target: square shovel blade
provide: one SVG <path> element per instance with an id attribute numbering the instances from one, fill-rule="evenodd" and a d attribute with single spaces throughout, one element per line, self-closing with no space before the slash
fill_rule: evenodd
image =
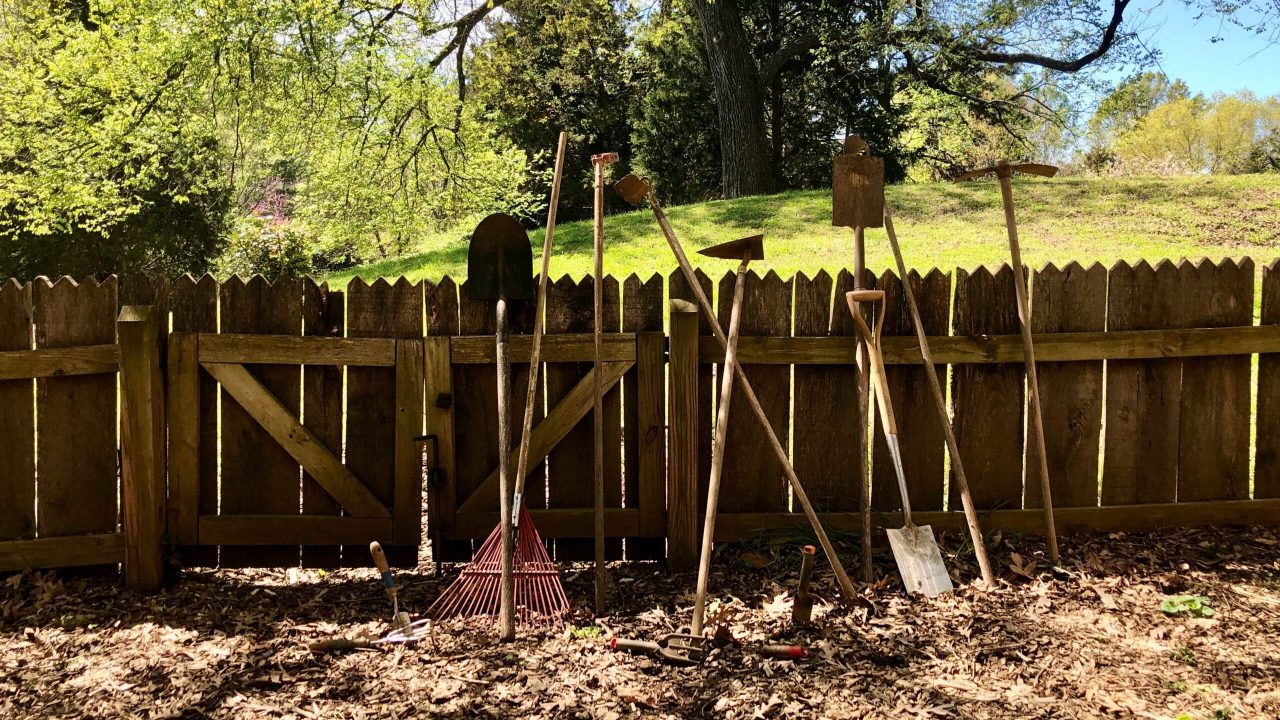
<path id="1" fill-rule="evenodd" d="M 894 557 L 905 587 L 909 594 L 923 594 L 929 598 L 952 590 L 953 586 L 936 543 L 931 527 L 927 525 L 886 530 Z"/>

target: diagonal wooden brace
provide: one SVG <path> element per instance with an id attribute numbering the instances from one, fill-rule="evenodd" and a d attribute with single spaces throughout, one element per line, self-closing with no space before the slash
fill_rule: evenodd
<path id="1" fill-rule="evenodd" d="M 563 439 L 593 407 L 595 370 L 593 367 L 532 431 L 528 448 L 528 469 L 534 467 L 546 457 L 559 441 Z M 490 512 L 498 505 L 498 473 L 495 468 L 458 509 L 459 513 Z M 607 392 L 635 365 L 634 361 L 602 362 L 603 372 L 601 378 L 602 392 Z M 517 460 L 518 449 L 510 454 L 513 465 Z"/>
<path id="2" fill-rule="evenodd" d="M 240 364 L 201 363 L 202 367 L 211 374 L 254 420 L 258 422 L 293 459 L 352 516 L 364 518 L 390 518 L 390 511 L 311 431 L 304 427 L 284 405 Z"/>

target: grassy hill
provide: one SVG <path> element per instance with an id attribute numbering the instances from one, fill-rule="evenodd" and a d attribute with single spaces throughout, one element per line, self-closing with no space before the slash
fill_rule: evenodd
<path id="1" fill-rule="evenodd" d="M 1024 260 L 1030 266 L 1074 261 L 1110 264 L 1117 260 L 1252 257 L 1260 267 L 1280 255 L 1280 174 L 1220 177 L 1024 180 L 1014 182 Z M 697 248 L 763 231 L 767 259 L 752 266 L 762 270 L 773 268 L 784 276 L 799 271 L 835 270 L 851 264 L 852 230 L 830 226 L 830 191 L 817 189 L 668 208 L 671 223 L 695 262 L 719 273 L 729 269 L 730 263 L 692 255 Z M 994 181 L 957 184 L 941 183 L 891 186 L 886 192 L 907 264 L 914 269 L 995 266 L 1009 257 L 998 188 Z M 642 210 L 606 217 L 605 272 L 619 276 L 670 272 L 676 266 L 647 206 Z M 448 273 L 456 279 L 465 277 L 468 227 L 426 240 L 422 251 L 337 273 L 329 279 L 341 283 L 357 275 L 370 279 L 380 276 L 437 279 Z M 589 221 L 558 226 L 552 276 L 590 274 L 592 227 Z M 868 266 L 879 272 L 893 264 L 882 228 L 866 232 Z M 532 232 L 536 264 L 542 241 L 542 230 Z"/>

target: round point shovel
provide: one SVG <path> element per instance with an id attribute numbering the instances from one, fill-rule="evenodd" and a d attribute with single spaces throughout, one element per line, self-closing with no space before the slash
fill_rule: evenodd
<path id="1" fill-rule="evenodd" d="M 884 302 L 885 292 L 878 290 L 857 290 L 846 293 L 846 300 L 855 322 L 868 347 L 875 386 L 874 392 L 886 440 L 895 470 L 901 496 L 905 525 L 900 529 L 886 529 L 893 554 L 908 594 L 922 594 L 931 597 L 950 591 L 953 587 L 930 526 L 916 526 L 912 520 L 908 489 L 903 468 L 895 418 L 893 414 L 880 344 L 884 318 L 883 308 L 876 315 L 877 319 L 874 332 L 866 323 L 856 309 L 859 302 Z"/>

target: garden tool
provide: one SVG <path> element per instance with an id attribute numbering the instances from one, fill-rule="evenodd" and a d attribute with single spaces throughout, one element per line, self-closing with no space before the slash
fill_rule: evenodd
<path id="1" fill-rule="evenodd" d="M 801 552 L 802 562 L 797 592 L 792 606 L 792 622 L 796 624 L 806 624 L 810 622 L 812 616 L 813 600 L 809 593 L 815 553 L 815 548 L 811 545 L 805 545 Z"/>
<path id="2" fill-rule="evenodd" d="M 638 653 L 656 655 L 673 664 L 689 666 L 699 664 L 704 654 L 704 638 L 693 634 L 669 633 L 653 641 L 632 640 L 614 637 L 610 642 L 610 649 Z"/>
<path id="3" fill-rule="evenodd" d="M 900 529 L 887 529 L 890 544 L 907 592 L 912 594 L 920 593 L 930 597 L 949 591 L 953 588 L 930 526 L 916 526 L 912 521 L 909 494 L 902 463 L 896 423 L 885 373 L 880 343 L 884 317 L 883 307 L 877 315 L 874 331 L 866 324 L 857 307 L 860 302 L 883 302 L 885 295 L 882 290 L 854 290 L 844 295 L 857 328 L 866 341 L 869 351 L 871 369 L 875 384 L 875 395 L 886 441 L 899 485 L 904 517 L 904 527 Z"/>
<path id="4" fill-rule="evenodd" d="M 513 640 L 517 594 L 526 602 L 520 606 L 528 613 L 541 613 L 557 616 L 567 610 L 568 605 L 556 571 L 540 541 L 531 542 L 530 533 L 524 533 L 517 548 L 512 518 L 514 505 L 509 485 L 509 461 L 511 437 L 509 401 L 510 391 L 510 360 L 508 354 L 508 300 L 525 300 L 534 298 L 531 249 L 527 233 L 514 218 L 504 214 L 494 214 L 483 219 L 473 234 L 468 256 L 468 281 L 464 287 L 470 299 L 496 299 L 496 332 L 500 523 L 459 577 L 428 609 L 428 616 L 434 618 L 499 614 L 500 638 Z"/>
<path id="5" fill-rule="evenodd" d="M 984 583 L 991 585 L 994 579 L 976 509 L 974 504 L 943 392 L 936 371 L 925 373 L 935 404 L 938 420 L 943 429 L 952 469 L 959 491 L 970 538 Z M 863 184 L 850 177 L 852 187 L 863 187 L 863 191 L 879 199 L 878 206 L 883 210 L 883 222 L 902 285 L 905 299 L 911 316 L 924 366 L 931 371 L 935 368 L 926 334 L 893 226 L 889 207 L 884 201 L 882 160 L 878 169 L 872 164 L 864 175 L 867 181 Z M 867 489 L 863 529 L 865 537 L 869 537 L 870 529 L 869 485 Z M 857 165 L 852 165 L 846 173 L 836 173 L 834 180 L 841 183 L 841 174 L 861 174 Z M 864 559 L 864 567 L 869 567 L 869 554 Z M 866 397 L 867 393 L 864 385 L 862 396 Z M 875 203 L 864 200 L 862 205 Z M 860 249 L 854 260 L 861 257 Z M 860 278 L 855 278 L 855 283 L 861 282 Z"/>
<path id="6" fill-rule="evenodd" d="M 1038 456 L 1042 498 L 1050 559 L 1056 565 L 1059 561 L 1059 556 L 1046 451 L 1042 413 L 1032 336 L 1032 331 L 1014 209 L 1011 178 L 1014 172 L 1049 177 L 1055 176 L 1059 169 L 1051 165 L 1032 163 L 1014 164 L 1002 159 L 996 166 L 970 171 L 953 178 L 958 181 L 976 179 L 994 173 L 999 179 L 1013 271 L 1015 279 L 1015 291 L 1024 350 L 1024 364 L 1031 401 L 1032 414 L 1031 423 Z"/>
<path id="7" fill-rule="evenodd" d="M 407 627 L 412 621 L 408 613 L 400 611 L 398 603 L 398 589 L 383 550 L 379 542 L 373 541 L 369 546 L 375 565 L 380 573 L 383 583 L 392 602 L 393 610 L 393 616 L 392 627 L 396 629 Z"/>
<path id="8" fill-rule="evenodd" d="M 845 138 L 841 153 L 833 159 L 833 225 L 854 228 L 853 278 L 855 290 L 865 289 L 865 227 L 881 227 L 883 215 L 884 162 L 882 158 L 871 156 L 868 145 L 860 136 L 850 135 Z M 871 476 L 869 470 L 865 425 L 858 425 L 864 430 L 859 437 L 859 497 L 861 520 L 861 565 L 863 582 L 870 583 L 874 580 L 871 550 Z M 866 343 L 860 337 L 857 342 L 856 362 L 861 371 L 859 377 L 859 416 L 865 418 L 868 410 L 867 399 L 869 393 Z"/>
<path id="9" fill-rule="evenodd" d="M 603 367 L 601 363 L 602 351 L 603 281 L 603 260 L 604 166 L 619 161 L 618 153 L 609 152 L 591 156 L 594 173 L 593 313 L 594 358 L 593 417 L 594 459 L 594 549 L 595 611 L 597 615 L 603 614 L 607 599 L 609 583 L 606 567 L 604 513 L 604 415 L 602 379 Z"/>
<path id="10" fill-rule="evenodd" d="M 843 598 L 848 602 L 854 602 L 857 596 L 854 588 L 797 476 L 784 447 L 780 442 L 741 366 L 734 363 L 734 374 L 749 406 L 762 427 L 792 489 L 795 499 L 800 505 L 835 573 Z M 702 288 L 686 255 L 648 181 L 630 173 L 615 184 L 615 188 L 626 201 L 634 205 L 647 198 L 658 223 L 703 314 L 720 346 L 727 350 L 727 338 L 705 293 Z"/>
<path id="11" fill-rule="evenodd" d="M 764 259 L 762 234 L 718 244 L 698 252 L 704 256 L 739 260 L 731 309 L 729 331 L 721 373 L 721 384 L 706 506 L 695 601 L 690 632 L 695 636 L 702 636 L 710 564 L 713 547 L 714 532 L 733 388 L 733 381 L 741 319 L 741 312 L 747 267 L 752 260 Z"/>
<path id="12" fill-rule="evenodd" d="M 319 654 L 369 648 L 385 644 L 411 644 L 430 636 L 430 627 L 428 619 L 421 619 L 401 628 L 394 629 L 382 637 L 376 638 L 365 636 L 330 638 L 309 643 L 307 647 L 313 653 Z"/>
<path id="13" fill-rule="evenodd" d="M 807 646 L 779 644 L 764 644 L 757 646 L 749 647 L 748 650 L 762 656 L 778 659 L 789 659 L 796 660 L 809 658 L 809 651 Z"/>

